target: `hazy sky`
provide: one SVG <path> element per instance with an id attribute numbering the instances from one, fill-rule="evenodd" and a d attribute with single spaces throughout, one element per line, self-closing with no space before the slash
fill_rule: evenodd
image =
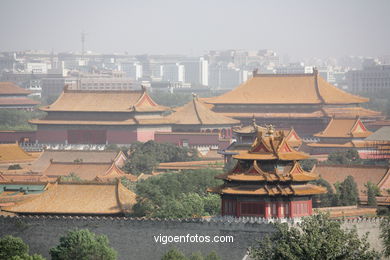
<path id="1" fill-rule="evenodd" d="M 345 55 L 377 56 L 390 53 L 390 0 L 325 0 L 321 1 L 305 0 L 274 1 L 248 0 L 111 0 L 104 1 L 92 0 L 0 0 L 0 51 L 35 49 L 42 49 L 58 51 L 80 51 L 81 47 L 80 35 L 83 30 L 87 33 L 86 40 L 86 49 L 102 53 L 119 52 L 133 54 L 147 53 L 201 55 L 207 50 L 240 49 L 255 50 L 269 48 L 281 54 L 288 54 L 292 57 L 337 57 Z"/>

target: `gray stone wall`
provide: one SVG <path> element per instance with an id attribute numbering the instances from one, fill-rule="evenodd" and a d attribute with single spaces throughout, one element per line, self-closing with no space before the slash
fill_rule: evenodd
<path id="1" fill-rule="evenodd" d="M 224 259 L 241 259 L 245 256 L 247 248 L 266 234 L 273 232 L 273 226 L 263 219 L 234 219 L 204 220 L 193 219 L 185 220 L 161 220 L 121 218 L 84 217 L 24 216 L 12 217 L 0 216 L 0 237 L 7 234 L 21 237 L 30 247 L 30 252 L 41 254 L 49 259 L 49 249 L 59 243 L 59 238 L 65 234 L 68 230 L 78 228 L 86 228 L 95 233 L 108 235 L 111 246 L 119 252 L 119 259 L 144 259 L 149 260 L 160 259 L 163 254 L 171 248 L 177 248 L 188 254 L 199 251 L 205 255 L 214 250 Z M 192 236 L 233 236 L 234 243 L 169 243 L 165 245 L 154 242 L 154 236 L 161 235 L 179 236 L 188 234 Z M 382 248 L 378 239 L 379 230 L 379 219 L 367 219 L 358 221 L 348 221 L 343 224 L 347 229 L 355 225 L 361 235 L 367 231 L 371 232 L 369 239 L 372 246 L 378 249 Z"/>

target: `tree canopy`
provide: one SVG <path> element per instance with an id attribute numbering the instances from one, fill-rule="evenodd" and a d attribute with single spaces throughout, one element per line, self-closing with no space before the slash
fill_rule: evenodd
<path id="1" fill-rule="evenodd" d="M 108 238 L 104 235 L 97 235 L 91 232 L 87 229 L 82 229 L 78 230 L 74 230 L 68 231 L 68 233 L 60 238 L 60 242 L 57 246 L 50 249 L 51 260 L 88 260 L 92 259 L 97 260 L 116 260 L 117 253 L 114 249 L 109 246 Z"/>
<path id="2" fill-rule="evenodd" d="M 258 242 L 257 246 L 250 249 L 250 254 L 252 258 L 259 260 L 310 260 L 336 259 L 351 260 L 364 260 L 379 259 L 380 254 L 374 250 L 370 248 L 367 238 L 367 234 L 363 237 L 359 239 L 356 229 L 343 229 L 340 222 L 329 219 L 329 216 L 325 214 L 320 214 L 307 217 L 305 217 L 298 227 L 290 226 L 286 223 L 275 223 L 275 232 L 271 235 Z"/>
<path id="3" fill-rule="evenodd" d="M 130 155 L 123 168 L 124 171 L 137 175 L 141 173 L 151 173 L 158 163 L 165 162 L 194 161 L 193 160 L 199 160 L 198 153 L 196 150 L 183 147 L 179 147 L 173 144 L 163 143 L 157 143 L 153 141 L 149 141 L 144 143 L 136 142 L 131 146 L 129 151 Z"/>
<path id="4" fill-rule="evenodd" d="M 198 217 L 206 215 L 214 215 L 219 213 L 220 205 L 220 199 L 218 195 L 210 194 L 206 193 L 207 188 L 220 184 L 220 181 L 214 179 L 215 175 L 220 173 L 220 171 L 208 169 L 190 170 L 179 173 L 169 173 L 154 177 L 138 182 L 136 187 L 137 199 L 137 203 L 134 207 L 134 214 L 138 216 L 169 218 L 175 218 Z"/>
<path id="5" fill-rule="evenodd" d="M 333 152 L 328 155 L 328 160 L 324 163 L 333 164 L 362 164 L 363 162 L 358 153 L 356 149 L 348 149 L 350 150 L 343 151 L 339 151 Z"/>
<path id="6" fill-rule="evenodd" d="M 209 254 L 205 256 L 204 256 L 199 252 L 193 253 L 188 257 L 187 257 L 179 250 L 175 248 L 173 248 L 166 252 L 161 259 L 162 260 L 219 260 L 221 259 L 214 251 Z"/>
<path id="7" fill-rule="evenodd" d="M 41 256 L 36 254 L 32 255 L 29 255 L 29 246 L 23 242 L 24 241 L 20 238 L 8 235 L 1 238 L 0 239 L 0 259 L 21 260 L 43 260 L 45 259 Z"/>
<path id="8" fill-rule="evenodd" d="M 45 114 L 45 112 L 39 111 L 30 111 L 10 109 L 1 109 L 0 112 L 0 130 L 12 130 L 27 131 L 31 131 L 36 130 L 36 127 L 28 123 L 28 120 L 39 118 L 43 117 Z"/>
<path id="9" fill-rule="evenodd" d="M 335 185 L 337 190 L 338 196 L 338 200 L 337 205 L 342 206 L 344 206 L 357 205 L 358 201 L 358 192 L 357 185 L 352 176 L 348 176 L 343 182 L 338 185 Z"/>
<path id="10" fill-rule="evenodd" d="M 381 221 L 380 228 L 380 238 L 382 239 L 382 243 L 384 248 L 383 253 L 385 257 L 390 257 L 390 217 L 388 216 Z"/>

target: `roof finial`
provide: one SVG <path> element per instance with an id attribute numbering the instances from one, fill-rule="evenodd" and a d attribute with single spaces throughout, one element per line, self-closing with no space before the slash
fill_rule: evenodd
<path id="1" fill-rule="evenodd" d="M 257 76 L 258 74 L 258 68 L 257 68 L 253 70 L 253 77 Z"/>
<path id="2" fill-rule="evenodd" d="M 256 132 L 258 131 L 258 127 L 256 123 L 256 119 L 254 114 L 253 113 L 252 120 L 252 125 L 254 129 L 255 133 Z"/>
<path id="3" fill-rule="evenodd" d="M 273 125 L 271 123 L 270 125 L 266 125 L 267 131 L 267 135 L 272 136 L 273 136 L 275 129 Z"/>
<path id="4" fill-rule="evenodd" d="M 196 93 L 192 93 L 193 99 L 194 100 L 198 100 L 198 95 Z"/>
<path id="5" fill-rule="evenodd" d="M 145 86 L 141 84 L 141 88 L 144 93 L 146 90 L 146 86 Z"/>

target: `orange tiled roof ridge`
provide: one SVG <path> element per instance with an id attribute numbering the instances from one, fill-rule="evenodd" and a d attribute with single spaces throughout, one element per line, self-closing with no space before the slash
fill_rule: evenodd
<path id="1" fill-rule="evenodd" d="M 221 124 L 225 125 L 238 124 L 241 122 L 240 121 L 230 118 L 214 112 L 208 108 L 200 101 L 196 95 L 194 95 L 193 100 L 188 103 L 182 107 L 179 108 L 173 113 L 167 117 L 171 121 L 175 124 L 188 125 L 214 125 Z"/>
<path id="2" fill-rule="evenodd" d="M 256 74 L 250 79 L 236 88 L 220 96 L 213 98 L 209 98 L 204 102 L 212 104 L 351 104 L 364 103 L 369 101 L 369 99 L 348 93 L 332 85 L 318 75 L 318 71 L 316 70 L 311 74 Z"/>
<path id="3" fill-rule="evenodd" d="M 168 108 L 161 106 L 154 102 L 144 89 L 142 90 L 112 91 L 99 91 L 71 90 L 65 89 L 54 103 L 50 105 L 39 108 L 44 111 L 70 111 L 101 112 L 124 112 L 139 111 L 143 112 L 162 111 L 168 110 Z"/>
<path id="4" fill-rule="evenodd" d="M 104 180 L 117 179 L 123 177 L 127 178 L 133 181 L 136 181 L 136 176 L 129 174 L 127 174 L 120 169 L 116 166 L 115 162 L 108 163 L 106 162 L 54 162 L 52 161 L 48 167 L 44 170 L 42 174 L 50 177 L 57 176 L 57 177 L 64 176 L 68 176 L 72 173 L 76 175 L 83 180 L 87 180 L 91 181 L 97 178 L 101 180 L 104 179 Z"/>

